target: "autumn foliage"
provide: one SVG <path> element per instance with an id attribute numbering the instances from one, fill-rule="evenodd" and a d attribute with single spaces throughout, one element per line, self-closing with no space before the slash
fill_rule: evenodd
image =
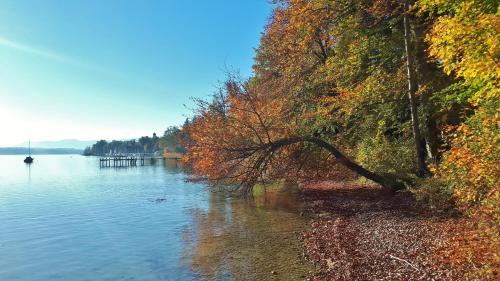
<path id="1" fill-rule="evenodd" d="M 404 8 L 402 1 L 380 0 L 374 1 L 290 0 L 278 1 L 256 51 L 253 77 L 241 79 L 232 74 L 211 101 L 199 101 L 193 122 L 189 129 L 191 137 L 186 158 L 199 173 L 210 179 L 247 183 L 279 177 L 329 177 L 345 175 L 351 177 L 357 172 L 343 165 L 328 151 L 314 143 L 296 139 L 313 138 L 328 143 L 340 152 L 350 161 L 381 177 L 409 184 L 416 171 L 413 124 L 407 93 L 408 74 L 406 56 L 415 56 L 414 71 L 418 82 L 417 103 L 421 144 L 427 155 L 427 164 L 434 168 L 435 176 L 454 186 L 458 200 L 474 205 L 487 197 L 496 199 L 498 132 L 498 18 L 496 1 L 452 1 L 432 0 L 410 1 L 409 17 L 412 36 L 408 54 L 405 49 L 403 21 Z"/>

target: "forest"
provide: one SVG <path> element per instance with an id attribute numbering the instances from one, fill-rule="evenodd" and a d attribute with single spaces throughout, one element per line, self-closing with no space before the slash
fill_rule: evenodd
<path id="1" fill-rule="evenodd" d="M 500 31 L 499 0 L 403 0 L 274 0 L 275 7 L 256 50 L 252 76 L 244 79 L 236 73 L 230 73 L 210 100 L 198 99 L 193 119 L 183 130 L 190 137 L 182 139 L 186 151 L 184 159 L 194 172 L 215 184 L 222 182 L 236 184 L 243 193 L 249 194 L 256 183 L 289 180 L 300 182 L 360 182 L 375 183 L 387 194 L 409 194 L 419 209 L 434 212 L 457 212 L 474 223 L 466 230 L 458 230 L 455 249 L 463 252 L 448 255 L 451 264 L 471 264 L 459 278 L 494 279 L 498 276 L 500 250 L 498 246 L 500 205 L 499 183 L 500 169 L 499 125 Z"/>
<path id="2" fill-rule="evenodd" d="M 83 155 L 88 156 L 95 156 L 114 155 L 136 153 L 145 154 L 156 153 L 162 153 L 166 150 L 177 153 L 184 153 L 184 146 L 180 143 L 182 135 L 182 129 L 175 126 L 170 126 L 164 132 L 163 136 L 159 137 L 154 132 L 152 137 L 147 136 L 143 136 L 137 139 L 127 140 L 116 140 L 110 141 L 102 140 L 98 141 L 90 147 L 88 147 L 83 151 Z M 184 125 L 185 126 L 190 123 L 187 119 Z"/>

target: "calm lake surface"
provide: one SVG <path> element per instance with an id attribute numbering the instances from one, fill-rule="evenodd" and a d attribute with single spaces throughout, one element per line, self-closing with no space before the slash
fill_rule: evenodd
<path id="1" fill-rule="evenodd" d="M 230 198 L 220 193 L 210 192 L 204 184 L 185 182 L 186 176 L 176 162 L 157 163 L 151 166 L 124 168 L 99 168 L 98 158 L 78 156 L 36 156 L 33 165 L 23 164 L 24 156 L 0 156 L 0 281 L 21 280 L 250 280 L 302 280 L 312 268 L 302 257 L 301 243 L 298 239 L 298 233 L 307 227 L 307 220 L 299 215 L 301 203 L 292 192 L 260 192 L 253 200 Z"/>

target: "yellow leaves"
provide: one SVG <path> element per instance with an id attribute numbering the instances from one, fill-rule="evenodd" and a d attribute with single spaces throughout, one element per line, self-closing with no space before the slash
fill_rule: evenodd
<path id="1" fill-rule="evenodd" d="M 431 31 L 427 36 L 427 40 L 430 44 L 429 51 L 431 56 L 441 63 L 446 73 L 455 75 L 459 77 L 463 77 L 468 84 L 486 83 L 498 84 L 500 80 L 500 15 L 496 13 L 489 13 L 484 3 L 484 7 L 474 0 L 465 0 L 462 6 L 459 6 L 453 15 L 444 15 L 438 18 Z M 431 5 L 442 5 L 436 1 L 421 1 L 423 6 L 429 5 L 429 2 L 435 2 Z"/>

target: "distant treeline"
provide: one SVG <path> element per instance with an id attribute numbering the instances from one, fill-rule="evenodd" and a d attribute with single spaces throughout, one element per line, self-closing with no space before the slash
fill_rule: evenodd
<path id="1" fill-rule="evenodd" d="M 81 149 L 63 148 L 31 148 L 31 154 L 34 155 L 39 155 L 60 154 L 81 154 L 82 150 Z M 25 147 L 3 147 L 1 148 L 0 149 L 0 155 L 26 155 L 29 153 L 29 149 Z"/>
<path id="2" fill-rule="evenodd" d="M 145 153 L 162 153 L 166 149 L 170 152 L 184 153 L 184 148 L 181 144 L 181 140 L 184 136 L 182 129 L 189 124 L 189 120 L 186 121 L 182 128 L 181 128 L 174 126 L 169 127 L 164 133 L 163 136 L 159 137 L 154 132 L 152 137 L 148 136 L 143 136 L 138 139 L 126 140 L 121 141 L 115 140 L 109 142 L 105 140 L 100 140 L 91 146 L 86 148 L 83 152 L 83 155 L 90 156 L 92 155 L 97 156 L 101 156 L 111 154 Z"/>

